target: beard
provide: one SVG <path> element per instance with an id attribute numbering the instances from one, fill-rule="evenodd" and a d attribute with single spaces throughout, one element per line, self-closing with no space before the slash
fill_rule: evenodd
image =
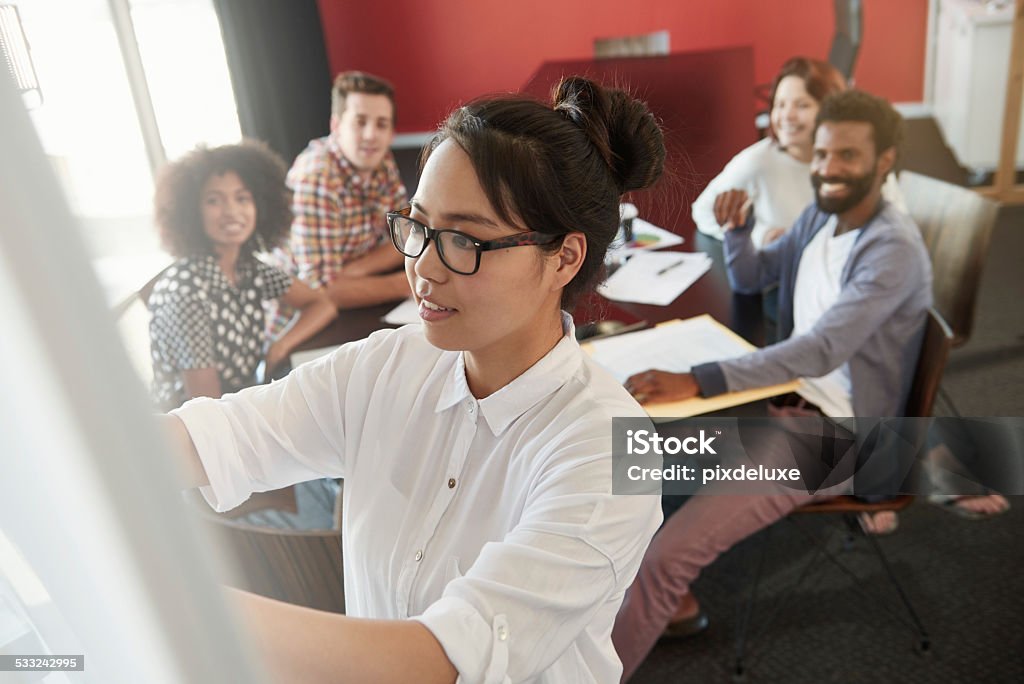
<path id="1" fill-rule="evenodd" d="M 871 191 L 877 176 L 877 168 L 860 177 L 822 177 L 816 173 L 812 173 L 811 180 L 815 193 L 816 204 L 821 211 L 831 214 L 842 214 L 860 203 Z M 827 183 L 843 183 L 849 188 L 848 194 L 841 197 L 829 197 L 821 195 L 821 185 Z"/>

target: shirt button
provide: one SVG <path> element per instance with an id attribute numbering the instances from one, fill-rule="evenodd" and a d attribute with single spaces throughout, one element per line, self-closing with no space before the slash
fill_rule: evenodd
<path id="1" fill-rule="evenodd" d="M 507 631 L 504 627 L 499 627 L 497 631 L 497 637 L 499 641 L 506 641 L 508 636 Z"/>
<path id="2" fill-rule="evenodd" d="M 416 562 L 418 562 L 422 560 L 423 556 L 423 552 L 422 550 L 418 550 L 415 554 L 414 558 Z"/>
<path id="3" fill-rule="evenodd" d="M 453 489 L 456 485 L 456 479 L 451 477 L 448 481 L 448 487 L 449 489 Z"/>

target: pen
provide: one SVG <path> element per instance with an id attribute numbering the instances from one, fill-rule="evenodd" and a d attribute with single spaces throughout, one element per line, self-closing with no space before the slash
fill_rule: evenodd
<path id="1" fill-rule="evenodd" d="M 680 260 L 661 269 L 656 273 L 657 276 L 661 276 L 684 263 L 686 259 L 680 259 Z"/>

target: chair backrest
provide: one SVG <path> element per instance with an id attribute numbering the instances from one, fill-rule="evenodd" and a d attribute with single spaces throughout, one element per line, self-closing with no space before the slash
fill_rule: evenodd
<path id="1" fill-rule="evenodd" d="M 331 529 L 304 530 L 256 526 L 213 513 L 204 503 L 196 503 L 200 516 L 215 538 L 234 558 L 238 575 L 229 582 L 239 588 L 279 600 L 316 609 L 339 613 L 345 613 L 341 520 L 341 496 L 339 492 L 335 507 L 334 520 Z"/>
<path id="2" fill-rule="evenodd" d="M 149 332 L 150 315 L 147 305 L 155 285 L 169 267 L 164 268 L 139 289 L 114 306 L 112 312 L 133 367 L 143 384 L 148 387 L 152 381 L 153 373 Z"/>
<path id="3" fill-rule="evenodd" d="M 117 328 L 123 342 L 133 369 L 144 386 L 148 388 L 153 380 L 153 371 L 149 333 L 150 312 L 135 292 L 130 298 L 119 304 L 115 310 Z"/>
<path id="4" fill-rule="evenodd" d="M 933 308 L 929 308 L 925 332 L 905 412 L 906 417 L 927 417 L 931 415 L 933 406 L 953 342 L 953 334 L 941 315 Z"/>
<path id="5" fill-rule="evenodd" d="M 968 189 L 908 171 L 900 173 L 900 183 L 910 216 L 920 229 L 931 259 L 933 271 L 933 290 L 935 306 L 954 332 L 954 347 L 963 344 L 970 336 L 973 324 L 975 304 L 984 260 L 987 253 L 998 209 L 995 203 Z"/>
<path id="6" fill-rule="evenodd" d="M 162 269 L 147 282 L 136 291 L 132 293 L 116 304 L 113 308 L 113 313 L 115 318 L 119 318 L 139 302 L 144 306 L 148 305 L 148 301 L 154 289 L 155 285 L 164 274 L 173 264 L 171 264 Z"/>
<path id="7" fill-rule="evenodd" d="M 150 297 L 157 283 L 174 264 L 171 264 L 164 268 L 154 276 L 138 290 L 137 295 L 143 304 L 147 305 Z"/>

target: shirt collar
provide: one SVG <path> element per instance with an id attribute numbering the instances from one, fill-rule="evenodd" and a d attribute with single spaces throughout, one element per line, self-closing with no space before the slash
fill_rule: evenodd
<path id="1" fill-rule="evenodd" d="M 234 288 L 239 289 L 250 282 L 254 276 L 254 256 L 240 254 L 235 266 L 237 279 L 237 283 L 233 286 L 221 269 L 218 257 L 213 254 L 199 254 L 194 257 L 195 261 L 202 264 L 208 273 L 209 277 L 213 278 L 221 288 Z"/>
<path id="2" fill-rule="evenodd" d="M 517 419 L 536 404 L 563 386 L 578 370 L 581 360 L 572 317 L 567 312 L 562 312 L 563 337 L 544 357 L 507 385 L 491 395 L 481 400 L 476 400 L 470 391 L 466 379 L 464 353 L 459 352 L 440 394 L 435 411 L 440 413 L 466 401 L 476 402 L 493 435 L 499 436 Z"/>

